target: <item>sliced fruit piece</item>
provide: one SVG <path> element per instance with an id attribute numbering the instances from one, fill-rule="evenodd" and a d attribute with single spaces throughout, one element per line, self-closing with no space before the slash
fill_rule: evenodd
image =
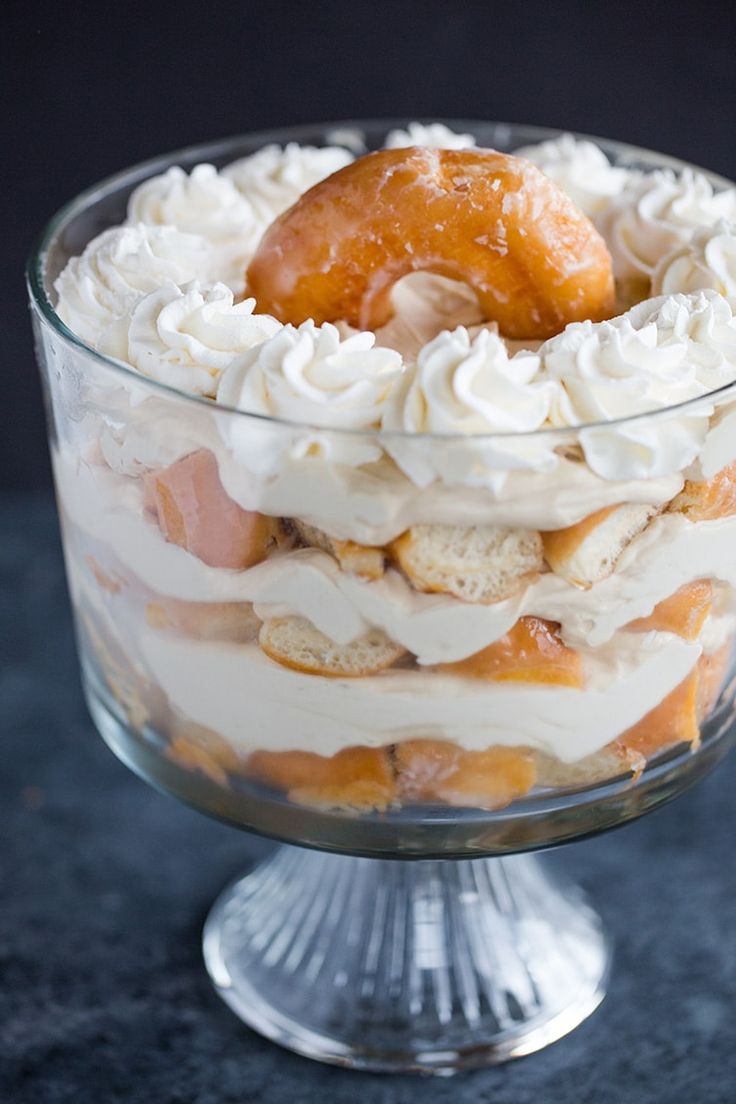
<path id="1" fill-rule="evenodd" d="M 395 782 L 388 749 L 357 746 L 343 749 L 331 757 L 325 757 L 309 751 L 272 752 L 259 750 L 251 754 L 246 763 L 246 773 L 254 779 L 287 792 L 289 799 L 301 804 L 334 808 L 369 809 L 383 809 L 395 799 Z"/>
<path id="2" fill-rule="evenodd" d="M 561 641 L 558 624 L 535 617 L 530 616 L 519 619 L 508 633 L 484 649 L 460 661 L 439 665 L 438 670 L 490 681 L 516 681 L 557 685 L 581 688 L 583 683 L 582 663 L 579 654 Z"/>
<path id="3" fill-rule="evenodd" d="M 622 551 L 646 526 L 653 515 L 659 512 L 655 507 L 638 504 L 620 504 L 600 510 L 568 528 L 542 533 L 545 559 L 553 571 L 575 586 L 588 588 L 611 574 Z"/>
<path id="4" fill-rule="evenodd" d="M 644 755 L 633 749 L 622 747 L 615 740 L 598 751 L 572 763 L 564 762 L 553 756 L 537 751 L 535 757 L 538 785 L 548 787 L 562 787 L 591 785 L 629 773 L 635 778 L 641 773 L 647 763 Z"/>
<path id="5" fill-rule="evenodd" d="M 93 555 L 89 554 L 84 557 L 86 563 L 100 588 L 112 595 L 118 594 L 127 584 L 127 580 L 113 572 L 108 572 L 103 569 L 97 560 Z"/>
<path id="6" fill-rule="evenodd" d="M 670 632 L 680 636 L 687 640 L 695 640 L 699 635 L 712 607 L 713 595 L 713 587 L 710 580 L 697 580 L 681 587 L 673 594 L 656 605 L 651 614 L 647 617 L 634 620 L 625 627 L 632 631 L 643 632 L 652 630 Z"/>
<path id="7" fill-rule="evenodd" d="M 208 450 L 202 449 L 188 455 L 162 470 L 144 475 L 144 505 L 155 517 L 166 540 L 185 549 L 210 566 L 243 569 L 263 561 L 275 539 L 276 521 L 254 511 L 245 511 L 227 495 L 220 480 L 216 457 Z"/>
<path id="8" fill-rule="evenodd" d="M 697 668 L 653 709 L 638 722 L 619 737 L 615 744 L 626 752 L 635 751 L 648 758 L 666 748 L 681 742 L 697 746 L 700 738 L 698 723 L 698 672 Z"/>
<path id="9" fill-rule="evenodd" d="M 217 732 L 192 722 L 182 722 L 176 725 L 176 729 L 165 751 L 166 758 L 188 770 L 202 774 L 218 785 L 225 787 L 229 786 L 229 775 L 238 772 L 242 763 L 236 751 Z"/>
<path id="10" fill-rule="evenodd" d="M 252 603 L 244 602 L 211 603 L 205 602 L 191 602 L 163 597 L 146 605 L 146 620 L 152 628 L 162 631 L 173 631 L 200 640 L 215 640 L 245 643 L 256 639 L 262 622 L 254 612 Z"/>
<path id="11" fill-rule="evenodd" d="M 668 512 L 679 512 L 693 522 L 711 520 L 736 514 L 736 461 L 721 470 L 712 479 L 705 481 L 686 480 L 682 490 L 668 505 Z"/>
<path id="12" fill-rule="evenodd" d="M 429 739 L 405 741 L 394 746 L 394 764 L 397 775 L 397 790 L 399 797 L 406 801 L 441 802 L 455 806 L 498 809 L 529 792 L 535 783 L 534 755 L 528 751 L 498 746 L 481 751 L 467 751 L 453 743 Z"/>
<path id="13" fill-rule="evenodd" d="M 362 677 L 374 674 L 390 666 L 405 654 L 405 649 L 391 640 L 381 629 L 373 628 L 361 637 L 345 645 L 336 644 L 302 617 L 286 617 L 265 621 L 260 633 L 259 643 L 266 655 L 283 665 L 299 672 L 330 677 Z"/>
<path id="14" fill-rule="evenodd" d="M 348 540 L 339 540 L 329 536 L 321 530 L 298 519 L 293 519 L 293 524 L 300 538 L 306 545 L 323 550 L 334 556 L 344 571 L 370 579 L 378 579 L 384 575 L 386 551 L 381 547 L 367 546 Z"/>
<path id="15" fill-rule="evenodd" d="M 733 648 L 733 640 L 729 640 L 715 652 L 701 657 L 699 661 L 698 703 L 697 704 L 698 716 L 701 722 L 708 717 L 716 705 L 721 690 L 729 672 Z"/>
<path id="16" fill-rule="evenodd" d="M 488 526 L 467 527 L 447 525 L 416 525 L 406 531 L 391 544 L 389 551 L 416 589 L 421 591 L 448 593 L 468 602 L 491 603 L 510 597 L 536 576 L 544 568 L 542 542 L 539 532 Z"/>

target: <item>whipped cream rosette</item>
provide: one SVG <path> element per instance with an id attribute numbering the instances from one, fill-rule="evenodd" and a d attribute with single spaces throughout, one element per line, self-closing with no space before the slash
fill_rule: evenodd
<path id="1" fill-rule="evenodd" d="M 695 232 L 689 240 L 671 250 L 659 260 L 652 277 L 652 294 L 656 296 L 689 293 L 711 288 L 727 298 L 736 298 L 736 223 L 721 219 L 712 227 L 707 227 Z"/>
<path id="2" fill-rule="evenodd" d="M 517 149 L 516 155 L 531 161 L 560 186 L 580 208 L 590 215 L 594 215 L 605 209 L 613 197 L 617 196 L 639 175 L 622 168 L 614 167 L 600 148 L 592 142 L 575 138 L 572 134 L 564 134 L 559 137 Z"/>
<path id="3" fill-rule="evenodd" d="M 338 146 L 317 147 L 301 146 L 293 142 L 283 147 L 274 144 L 266 146 L 254 154 L 233 162 L 223 170 L 222 176 L 233 183 L 246 198 L 264 227 L 291 205 L 306 191 L 321 180 L 354 160 L 350 151 Z"/>
<path id="4" fill-rule="evenodd" d="M 597 223 L 611 253 L 616 279 L 650 281 L 658 264 L 666 254 L 688 242 L 696 231 L 706 227 L 714 227 L 721 219 L 736 219 L 736 189 L 732 188 L 716 193 L 705 175 L 686 168 L 678 177 L 668 169 L 635 176 L 617 197 L 598 216 Z"/>
<path id="5" fill-rule="evenodd" d="M 410 122 L 406 129 L 394 129 L 389 132 L 384 143 L 385 147 L 391 149 L 412 146 L 440 149 L 464 149 L 476 146 L 476 140 L 472 134 L 454 132 L 444 124 L 438 123 L 423 124 L 418 122 Z"/>
<path id="6" fill-rule="evenodd" d="M 207 242 L 199 235 L 187 233 L 172 226 L 151 226 L 140 223 L 106 230 L 89 242 L 81 255 L 70 260 L 56 282 L 57 314 L 80 338 L 107 355 L 127 359 L 127 334 L 126 315 L 137 300 L 169 281 L 184 283 L 198 277 L 206 279 L 209 265 Z"/>
<path id="7" fill-rule="evenodd" d="M 235 304 L 232 291 L 224 284 L 201 288 L 196 281 L 182 287 L 170 282 L 139 301 L 131 312 L 127 340 L 128 348 L 127 359 L 140 372 L 172 387 L 207 396 L 214 396 L 219 377 L 237 355 L 265 340 L 281 327 L 271 316 L 254 314 L 255 301 L 251 298 Z"/>
<path id="8" fill-rule="evenodd" d="M 377 442 L 369 437 L 328 431 L 376 429 L 392 387 L 401 372 L 401 356 L 394 350 L 376 347 L 373 333 L 357 333 L 342 340 L 336 326 L 308 321 L 297 327 L 285 325 L 271 338 L 231 364 L 221 379 L 217 394 L 217 402 L 243 411 L 292 422 L 295 426 L 258 426 L 256 422 L 227 424 L 228 441 L 237 459 L 252 471 L 264 472 L 278 467 L 288 459 L 326 458 L 337 464 L 358 466 L 380 458 L 381 450 Z"/>
<path id="9" fill-rule="evenodd" d="M 172 167 L 164 173 L 146 180 L 133 191 L 128 204 L 128 222 L 152 225 L 172 225 L 187 232 L 199 234 L 208 241 L 212 252 L 211 275 L 235 288 L 242 288 L 245 268 L 257 245 L 264 226 L 256 216 L 253 206 L 228 178 L 221 174 L 211 164 L 199 164 L 188 174 L 178 167 Z"/>
<path id="10" fill-rule="evenodd" d="M 701 294 L 646 301 L 612 322 L 574 324 L 539 348 L 545 374 L 563 384 L 549 413 L 553 424 L 566 426 L 604 423 L 580 430 L 580 443 L 590 468 L 605 479 L 650 478 L 684 470 L 703 447 L 713 403 L 698 404 L 695 408 L 609 426 L 605 423 L 655 411 L 662 411 L 702 395 L 736 378 L 736 362 L 730 351 L 736 327 L 729 305 L 718 295 Z M 723 352 L 711 344 L 708 334 L 718 333 Z"/>
<path id="11" fill-rule="evenodd" d="M 426 486 L 436 478 L 450 484 L 499 486 L 510 468 L 544 469 L 555 465 L 556 458 L 550 444 L 513 437 L 539 429 L 547 420 L 557 384 L 538 379 L 540 360 L 534 353 L 520 352 L 510 359 L 504 341 L 496 334 L 484 329 L 472 341 L 466 327 L 459 327 L 452 332 L 444 331 L 420 351 L 416 365 L 410 369 L 390 400 L 383 418 L 383 428 L 387 431 L 386 448 L 403 471 L 419 486 Z M 460 435 L 459 441 L 421 440 L 421 434 Z M 510 435 L 489 440 L 481 439 L 493 434 Z"/>

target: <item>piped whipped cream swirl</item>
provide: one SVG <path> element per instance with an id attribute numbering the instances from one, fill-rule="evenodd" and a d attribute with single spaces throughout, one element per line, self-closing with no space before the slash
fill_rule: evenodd
<path id="1" fill-rule="evenodd" d="M 708 289 L 688 295 L 679 294 L 652 300 L 649 318 L 656 321 L 659 345 L 664 346 L 679 344 L 684 346 L 686 363 L 693 367 L 698 381 L 705 391 L 714 391 L 731 383 L 736 377 L 736 317 L 731 303 L 715 291 Z M 628 313 L 635 319 L 644 318 L 647 325 L 647 304 L 643 303 Z"/>
<path id="2" fill-rule="evenodd" d="M 423 124 L 418 122 L 411 122 L 406 129 L 395 129 L 389 132 L 385 141 L 385 148 L 389 149 L 416 146 L 433 149 L 458 149 L 472 148 L 477 144 L 473 135 L 454 132 L 444 124 L 440 123 Z"/>
<path id="3" fill-rule="evenodd" d="M 209 164 L 199 164 L 188 174 L 178 167 L 172 167 L 165 173 L 151 178 L 137 187 L 130 197 L 128 209 L 128 222 L 141 222 L 150 225 L 173 225 L 184 231 L 200 234 L 209 242 L 212 249 L 212 274 L 237 289 L 244 283 L 244 270 L 258 243 L 263 229 L 251 203 L 235 186 L 233 182 Z"/>
<path id="4" fill-rule="evenodd" d="M 232 291 L 224 283 L 202 288 L 195 282 L 182 287 L 170 282 L 139 301 L 133 310 L 129 322 L 127 359 L 141 373 L 177 389 L 211 397 L 215 394 L 219 377 L 236 356 L 271 337 L 282 325 L 270 316 L 254 314 L 255 300 L 249 299 L 235 304 Z"/>
<path id="5" fill-rule="evenodd" d="M 736 298 L 736 224 L 720 220 L 714 227 L 707 227 L 694 233 L 690 240 L 676 247 L 661 258 L 654 271 L 652 279 L 652 294 L 656 296 L 680 293 L 691 293 L 704 289 L 713 289 L 725 297 Z"/>
<path id="6" fill-rule="evenodd" d="M 303 193 L 323 179 L 342 168 L 353 160 L 352 154 L 339 146 L 316 147 L 301 146 L 292 141 L 283 148 L 274 144 L 266 146 L 254 154 L 231 163 L 221 173 L 246 197 L 264 228 L 299 198 Z"/>
<path id="7" fill-rule="evenodd" d="M 310 320 L 296 327 L 286 324 L 276 335 L 231 364 L 219 383 L 217 402 L 249 412 L 300 424 L 293 426 L 262 425 L 242 419 L 229 419 L 224 428 L 234 452 L 251 470 L 268 471 L 285 459 L 316 457 L 355 466 L 379 459 L 382 450 L 371 437 L 342 435 L 319 430 L 363 430 L 377 427 L 389 394 L 403 367 L 397 351 L 376 347 L 374 334 L 362 331 L 342 340 L 336 327 L 328 323 L 317 326 Z"/>
<path id="8" fill-rule="evenodd" d="M 605 208 L 614 196 L 618 196 L 632 179 L 632 174 L 626 169 L 614 167 L 600 148 L 592 142 L 576 139 L 572 134 L 564 134 L 559 137 L 517 149 L 515 155 L 531 161 L 560 186 L 581 209 L 590 215 L 596 214 Z"/>
<path id="9" fill-rule="evenodd" d="M 107 355 L 127 360 L 127 314 L 139 299 L 160 287 L 165 282 L 185 283 L 200 275 L 206 279 L 209 259 L 207 243 L 201 236 L 183 232 L 172 226 L 149 226 L 139 224 L 108 229 L 89 242 L 81 255 L 70 260 L 54 284 L 58 299 L 56 310 L 59 316 L 80 338 Z"/>
<path id="10" fill-rule="evenodd" d="M 614 272 L 617 279 L 650 280 L 659 262 L 666 254 L 688 242 L 698 229 L 715 226 L 720 219 L 736 219 L 736 189 L 732 188 L 716 193 L 705 175 L 686 168 L 679 177 L 669 170 L 657 171 L 636 177 L 604 210 L 597 221 L 612 256 Z"/>
<path id="11" fill-rule="evenodd" d="M 609 421 L 659 411 L 702 395 L 736 378 L 736 358 L 732 344 L 736 331 L 736 323 L 727 302 L 713 292 L 646 301 L 611 322 L 573 324 L 539 348 L 544 374 L 563 385 L 549 413 L 552 424 L 570 426 Z M 579 441 L 591 470 L 606 479 L 651 478 L 685 469 L 702 449 L 713 404 L 705 402 L 695 408 L 651 418 L 634 419 L 623 424 L 580 429 Z"/>
<path id="12" fill-rule="evenodd" d="M 411 436 L 386 436 L 385 447 L 405 473 L 421 487 L 438 478 L 449 484 L 496 485 L 507 469 L 529 467 L 540 468 L 552 466 L 556 459 L 545 442 L 501 437 L 486 441 L 484 434 L 523 434 L 539 429 L 547 419 L 558 385 L 551 381 L 539 379 L 540 359 L 534 353 L 522 352 L 510 359 L 503 340 L 495 333 L 483 329 L 472 341 L 466 328 L 458 327 L 454 332 L 444 331 L 420 351 L 416 365 L 408 371 L 388 403 L 382 425 L 387 432 Z M 410 439 L 418 434 L 459 435 L 458 441 Z"/>

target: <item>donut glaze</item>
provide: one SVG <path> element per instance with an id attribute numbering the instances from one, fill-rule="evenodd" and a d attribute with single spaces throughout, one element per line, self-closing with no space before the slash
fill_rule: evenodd
<path id="1" fill-rule="evenodd" d="M 609 317 L 614 311 L 614 289 L 610 253 L 591 222 L 554 182 L 525 160 L 485 149 L 435 150 L 413 147 L 378 151 L 358 159 L 312 187 L 268 228 L 247 271 L 248 294 L 255 296 L 258 310 L 297 325 L 310 317 L 317 323 L 342 319 L 362 329 L 375 329 L 387 322 L 392 312 L 390 292 L 394 282 L 412 271 L 426 270 L 467 283 L 474 290 L 486 320 L 495 320 L 505 337 L 542 339 L 559 332 L 568 322 Z"/>

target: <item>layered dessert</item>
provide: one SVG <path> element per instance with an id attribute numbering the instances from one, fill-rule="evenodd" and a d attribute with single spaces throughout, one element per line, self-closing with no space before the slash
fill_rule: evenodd
<path id="1" fill-rule="evenodd" d="M 539 787 L 577 786 L 640 773 L 651 758 L 677 746 L 696 748 L 728 673 L 736 616 L 736 189 L 717 190 L 696 171 L 644 171 L 612 165 L 598 146 L 567 135 L 507 154 L 476 147 L 473 136 L 418 124 L 386 135 L 384 148 L 270 146 L 224 167 L 172 168 L 132 191 L 125 223 L 103 230 L 57 276 L 55 310 L 79 343 L 65 348 L 54 393 L 54 459 L 74 602 L 90 660 L 130 726 L 172 763 L 222 788 L 251 783 L 305 804 L 363 812 L 425 802 L 495 810 Z"/>

